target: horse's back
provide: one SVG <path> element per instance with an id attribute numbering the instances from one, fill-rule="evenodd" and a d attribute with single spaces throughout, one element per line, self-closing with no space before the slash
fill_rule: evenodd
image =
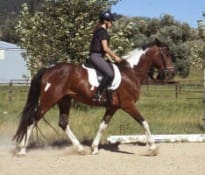
<path id="1" fill-rule="evenodd" d="M 43 76 L 42 83 L 45 84 L 48 82 L 53 83 L 57 84 L 55 85 L 63 84 L 68 83 L 66 82 L 72 83 L 72 82 L 77 80 L 82 74 L 85 74 L 83 68 L 82 69 L 81 65 L 72 63 L 59 63 L 61 64 L 57 64 L 47 69 L 47 70 Z"/>
<path id="2" fill-rule="evenodd" d="M 52 72 L 57 71 L 71 71 L 72 69 L 72 71 L 80 66 L 78 64 L 70 63 L 59 63 L 55 65 L 49 68 L 48 67 L 48 71 Z"/>

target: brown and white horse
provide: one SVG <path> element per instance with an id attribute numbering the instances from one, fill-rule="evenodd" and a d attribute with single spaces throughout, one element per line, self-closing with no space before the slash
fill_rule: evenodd
<path id="1" fill-rule="evenodd" d="M 98 154 L 98 147 L 101 137 L 113 115 L 118 109 L 122 109 L 137 121 L 143 128 L 151 151 L 156 151 L 157 147 L 150 131 L 148 123 L 139 112 L 135 105 L 136 101 L 139 99 L 141 84 L 148 74 L 150 67 L 154 67 L 158 69 L 161 75 L 167 75 L 172 78 L 174 74 L 174 68 L 171 57 L 169 47 L 157 39 L 156 42 L 144 49 L 140 49 L 136 50 L 127 56 L 126 60 L 122 61 L 118 66 L 122 78 L 119 86 L 112 94 L 112 100 L 109 105 L 98 102 L 93 102 L 92 99 L 95 93 L 96 87 L 93 91 L 90 84 L 88 81 L 88 72 L 80 65 L 68 63 L 55 65 L 54 67 L 39 70 L 37 74 L 33 77 L 27 99 L 27 101 L 21 114 L 20 122 L 14 137 L 20 149 L 17 154 L 22 155 L 26 155 L 26 148 L 28 144 L 30 135 L 33 129 L 38 122 L 51 107 L 57 104 L 60 110 L 59 121 L 59 125 L 65 132 L 78 151 L 83 151 L 83 147 L 71 130 L 68 120 L 70 107 L 71 107 L 71 99 L 74 99 L 79 102 L 94 106 L 103 106 L 107 109 L 100 124 L 98 132 L 92 144 L 92 154 Z"/>

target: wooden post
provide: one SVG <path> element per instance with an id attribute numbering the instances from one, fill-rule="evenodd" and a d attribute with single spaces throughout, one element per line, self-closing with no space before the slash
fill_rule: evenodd
<path id="1" fill-rule="evenodd" d="M 8 99 L 11 104 L 12 101 L 12 88 L 13 84 L 11 80 L 9 84 L 8 95 Z"/>
<path id="2" fill-rule="evenodd" d="M 204 92 L 205 92 L 205 67 L 204 67 Z M 204 94 L 205 95 L 205 94 Z M 204 97 L 205 97 L 205 96 Z"/>
<path id="3" fill-rule="evenodd" d="M 205 106 L 205 65 L 204 68 L 204 93 L 203 104 L 204 102 L 203 106 Z M 203 119 L 204 123 L 204 127 L 203 125 L 205 131 L 205 110 L 204 112 L 204 117 Z"/>
<path id="4" fill-rule="evenodd" d="M 175 88 L 175 97 L 177 100 L 178 96 L 178 83 L 176 83 Z"/>

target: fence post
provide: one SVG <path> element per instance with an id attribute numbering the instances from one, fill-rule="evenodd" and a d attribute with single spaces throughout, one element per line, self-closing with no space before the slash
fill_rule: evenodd
<path id="1" fill-rule="evenodd" d="M 205 66 L 204 68 L 204 93 L 205 91 Z M 204 125 L 204 131 L 205 129 L 205 110 L 204 113 L 204 119 L 203 117 Z M 204 105 L 202 106 L 205 106 L 205 92 L 204 95 L 203 101 Z"/>
<path id="2" fill-rule="evenodd" d="M 8 91 L 9 89 L 8 94 L 8 98 L 9 102 L 12 102 L 12 85 L 13 87 L 12 79 L 9 84 L 9 88 Z"/>
<path id="3" fill-rule="evenodd" d="M 178 97 L 179 85 L 178 81 L 175 86 L 175 97 L 177 100 Z"/>
<path id="4" fill-rule="evenodd" d="M 205 110 L 204 113 L 204 117 L 202 118 L 203 122 L 203 128 L 205 131 Z M 203 102 L 203 106 L 205 106 L 205 97 L 204 95 Z"/>

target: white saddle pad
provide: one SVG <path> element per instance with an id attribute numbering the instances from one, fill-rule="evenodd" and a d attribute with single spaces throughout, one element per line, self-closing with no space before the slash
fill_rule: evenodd
<path id="1" fill-rule="evenodd" d="M 94 87 L 98 87 L 100 83 L 99 83 L 98 79 L 100 79 L 97 75 L 97 73 L 95 69 L 86 67 L 83 63 L 82 67 L 87 70 L 88 74 L 88 80 L 92 87 L 91 90 L 94 90 Z M 121 82 L 121 76 L 120 72 L 118 68 L 115 64 L 112 64 L 112 65 L 114 69 L 114 77 L 112 83 L 110 87 L 108 87 L 108 89 L 113 90 L 117 89 L 119 86 Z"/>

